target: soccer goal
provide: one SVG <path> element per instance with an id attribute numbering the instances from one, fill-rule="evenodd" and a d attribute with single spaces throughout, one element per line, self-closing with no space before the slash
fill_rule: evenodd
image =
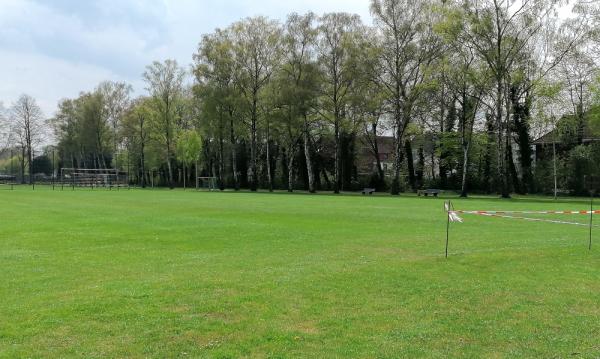
<path id="1" fill-rule="evenodd" d="M 115 169 L 91 169 L 69 168 L 62 168 L 60 175 L 61 188 L 64 189 L 65 186 L 74 188 L 79 187 L 100 188 L 106 188 L 110 189 L 114 188 L 129 187 L 128 173 L 126 172 Z"/>
<path id="2" fill-rule="evenodd" d="M 197 177 L 196 182 L 196 190 L 201 190 L 216 191 L 217 189 L 217 178 L 215 177 Z"/>

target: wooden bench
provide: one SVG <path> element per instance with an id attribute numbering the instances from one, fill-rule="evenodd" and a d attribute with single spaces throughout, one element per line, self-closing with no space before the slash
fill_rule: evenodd
<path id="1" fill-rule="evenodd" d="M 438 197 L 438 195 L 444 191 L 437 189 L 426 189 L 424 190 L 420 190 L 417 192 L 418 196 L 422 196 L 422 195 L 426 197 L 430 195 L 433 195 L 434 197 Z"/>
<path id="2" fill-rule="evenodd" d="M 376 190 L 372 188 L 365 188 L 362 190 L 362 194 L 364 195 L 368 194 L 371 195 L 376 192 Z"/>

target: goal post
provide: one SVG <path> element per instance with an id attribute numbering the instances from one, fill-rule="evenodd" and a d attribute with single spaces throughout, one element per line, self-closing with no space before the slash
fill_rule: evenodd
<path id="1" fill-rule="evenodd" d="M 115 188 L 128 187 L 129 183 L 128 172 L 115 169 L 92 169 L 70 168 L 61 168 L 60 175 L 61 188 L 64 189 L 65 186 L 74 188 L 77 187 L 102 188 L 106 188 L 110 189 Z"/>
<path id="2" fill-rule="evenodd" d="M 201 190 L 216 191 L 217 189 L 217 178 L 215 177 L 197 177 L 196 180 L 196 190 Z"/>

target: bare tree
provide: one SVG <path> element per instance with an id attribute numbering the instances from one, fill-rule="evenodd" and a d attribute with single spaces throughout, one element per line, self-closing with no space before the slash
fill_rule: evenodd
<path id="1" fill-rule="evenodd" d="M 567 22 L 561 31 L 570 33 L 559 41 L 551 36 L 557 20 L 557 11 L 561 1 L 555 0 L 536 1 L 532 0 L 483 0 L 465 8 L 468 25 L 464 41 L 468 41 L 484 63 L 492 84 L 487 97 L 491 100 L 486 104 L 494 114 L 497 150 L 497 173 L 501 183 L 500 190 L 502 197 L 510 197 L 508 156 L 510 152 L 509 124 L 513 111 L 513 98 L 520 96 L 511 93 L 515 79 L 524 76 L 528 78 L 528 84 L 519 89 L 520 94 L 526 94 L 537 83 L 561 62 L 566 54 L 581 40 L 586 32 L 587 18 L 581 18 L 578 23 Z M 545 41 L 540 41 L 545 37 Z"/>
<path id="2" fill-rule="evenodd" d="M 33 183 L 33 155 L 34 147 L 42 141 L 43 137 L 43 130 L 44 120 L 42 111 L 36 102 L 34 98 L 28 95 L 24 94 L 14 103 L 11 109 L 11 132 L 13 132 L 22 150 L 22 169 L 24 173 L 25 158 L 29 169 L 29 184 Z"/>
<path id="3" fill-rule="evenodd" d="M 599 73 L 599 67 L 595 62 L 593 56 L 582 48 L 570 52 L 560 66 L 560 77 L 564 86 L 565 97 L 569 99 L 569 103 L 573 114 L 577 120 L 577 140 L 578 144 L 582 143 L 584 135 L 585 114 L 589 111 L 593 103 L 593 94 L 592 87 L 594 86 Z"/>
<path id="4" fill-rule="evenodd" d="M 10 132 L 9 129 L 9 125 L 6 113 L 6 109 L 4 107 L 2 102 L 0 102 L 0 152 L 4 151 L 9 145 L 9 136 Z"/>
<path id="5" fill-rule="evenodd" d="M 440 47 L 441 40 L 433 31 L 433 15 L 430 1 L 394 0 L 371 0 L 371 10 L 382 39 L 381 63 L 382 65 L 379 82 L 385 92 L 387 111 L 393 116 L 396 141 L 395 152 L 394 175 L 391 190 L 391 194 L 398 194 L 400 187 L 400 171 L 402 162 L 403 137 L 412 116 L 423 97 L 429 77 L 428 69 L 437 57 Z"/>

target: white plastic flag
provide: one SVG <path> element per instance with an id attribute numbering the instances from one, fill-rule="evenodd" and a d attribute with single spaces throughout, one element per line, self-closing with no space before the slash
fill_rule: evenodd
<path id="1" fill-rule="evenodd" d="M 462 218 L 461 218 L 454 212 L 449 212 L 449 217 L 451 222 L 457 222 L 461 223 L 463 222 Z"/>

